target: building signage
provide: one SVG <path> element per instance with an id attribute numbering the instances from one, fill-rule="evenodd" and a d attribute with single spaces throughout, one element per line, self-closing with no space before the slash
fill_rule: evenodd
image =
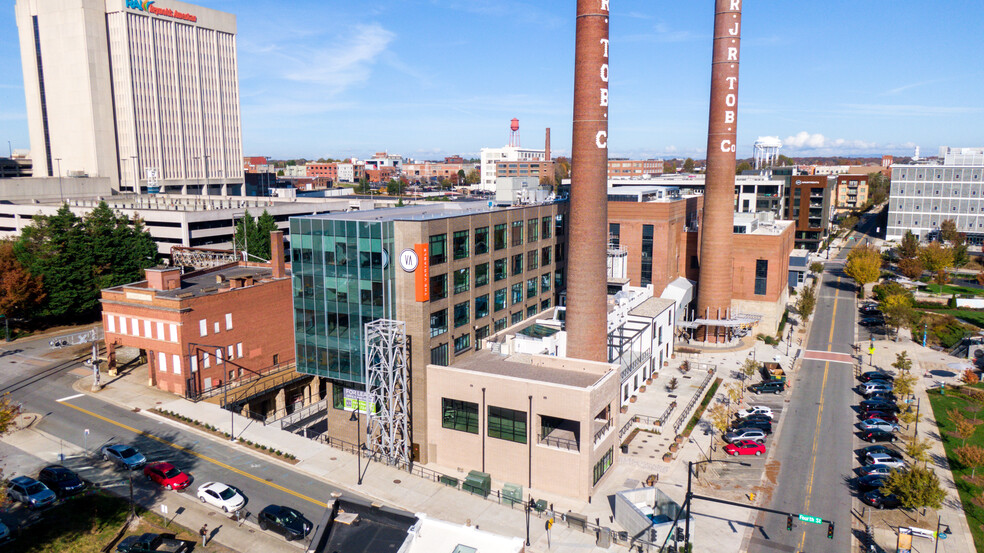
<path id="1" fill-rule="evenodd" d="M 161 8 L 154 6 L 155 1 L 127 0 L 125 5 L 129 9 L 133 9 L 146 12 L 154 15 L 174 18 L 191 22 L 197 22 L 197 16 L 190 14 L 181 12 L 168 8 Z"/>
<path id="2" fill-rule="evenodd" d="M 401 252 L 400 261 L 401 268 L 406 272 L 414 272 L 418 266 L 419 260 L 418 256 L 415 250 L 410 248 L 407 248 Z"/>
<path id="3" fill-rule="evenodd" d="M 414 250 L 418 260 L 417 269 L 415 272 L 415 298 L 417 302 L 430 301 L 429 249 L 429 243 L 414 244 Z"/>
<path id="4" fill-rule="evenodd" d="M 370 405 L 368 393 L 365 391 L 355 389 L 345 388 L 343 390 L 344 411 L 358 411 L 364 414 L 370 414 L 369 409 Z M 373 404 L 371 414 L 375 414 L 376 410 Z"/>

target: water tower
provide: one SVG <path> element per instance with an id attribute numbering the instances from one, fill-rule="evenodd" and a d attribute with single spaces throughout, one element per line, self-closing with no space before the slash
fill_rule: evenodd
<path id="1" fill-rule="evenodd" d="M 781 140 L 777 137 L 759 137 L 754 144 L 754 149 L 755 169 L 760 169 L 770 167 L 775 164 L 778 158 L 778 153 L 782 146 Z"/>
<path id="2" fill-rule="evenodd" d="M 511 119 L 510 132 L 509 146 L 511 147 L 520 148 L 519 120 L 516 118 Z"/>

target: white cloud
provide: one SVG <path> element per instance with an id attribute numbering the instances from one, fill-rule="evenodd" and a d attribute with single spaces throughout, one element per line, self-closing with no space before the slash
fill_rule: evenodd
<path id="1" fill-rule="evenodd" d="M 316 84 L 324 87 L 333 92 L 339 92 L 369 79 L 370 67 L 395 38 L 395 34 L 377 24 L 356 25 L 350 33 L 341 34 L 342 40 L 328 46 L 318 47 L 294 46 L 289 54 L 284 53 L 282 48 L 278 48 L 285 61 L 283 77 L 292 81 Z"/>
<path id="2" fill-rule="evenodd" d="M 811 149 L 820 148 L 824 146 L 826 139 L 822 134 L 811 134 L 805 131 L 802 131 L 794 136 L 787 137 L 784 142 L 784 145 L 791 148 L 802 148 L 806 147 Z"/>

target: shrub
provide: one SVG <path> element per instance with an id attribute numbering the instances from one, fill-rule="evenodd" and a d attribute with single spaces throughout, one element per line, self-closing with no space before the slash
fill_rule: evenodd
<path id="1" fill-rule="evenodd" d="M 970 369 L 966 369 L 961 376 L 961 380 L 966 384 L 973 384 L 979 382 L 979 378 L 974 370 Z"/>

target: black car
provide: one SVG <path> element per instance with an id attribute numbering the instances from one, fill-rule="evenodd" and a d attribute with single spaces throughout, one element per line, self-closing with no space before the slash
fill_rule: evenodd
<path id="1" fill-rule="evenodd" d="M 740 428 L 752 428 L 761 430 L 767 434 L 772 434 L 772 425 L 770 421 L 753 420 L 755 421 L 746 421 L 732 425 L 732 430 L 736 430 Z"/>
<path id="2" fill-rule="evenodd" d="M 870 491 L 879 489 L 884 485 L 887 480 L 887 476 L 875 474 L 861 477 L 857 481 L 857 485 L 860 493 L 864 493 Z"/>
<path id="3" fill-rule="evenodd" d="M 301 513 L 289 507 L 276 505 L 269 505 L 259 513 L 258 518 L 260 528 L 265 531 L 272 530 L 284 535 L 286 540 L 290 541 L 304 538 L 311 531 L 312 523 L 303 517 Z"/>
<path id="4" fill-rule="evenodd" d="M 859 307 L 859 311 L 862 315 L 866 315 L 871 316 L 881 312 L 877 304 L 864 304 Z"/>
<path id="5" fill-rule="evenodd" d="M 878 430 L 862 431 L 861 434 L 861 439 L 868 442 L 897 442 L 898 437 L 895 433 Z"/>
<path id="6" fill-rule="evenodd" d="M 165 534 L 145 533 L 138 536 L 134 535 L 123 539 L 116 548 L 117 553 L 185 553 L 191 551 L 192 544 L 186 541 L 175 539 L 175 534 Z"/>
<path id="7" fill-rule="evenodd" d="M 883 380 L 889 382 L 894 381 L 894 377 L 887 373 L 882 372 L 878 371 L 869 371 L 861 374 L 858 378 L 860 382 L 864 383 L 868 382 L 872 380 Z"/>
<path id="8" fill-rule="evenodd" d="M 870 400 L 881 401 L 894 404 L 897 402 L 898 398 L 893 392 L 886 392 L 876 392 L 866 395 L 866 399 Z"/>
<path id="9" fill-rule="evenodd" d="M 859 320 L 858 323 L 861 326 L 880 326 L 884 324 L 884 319 L 881 317 L 864 317 Z"/>
<path id="10" fill-rule="evenodd" d="M 743 418 L 737 417 L 735 424 L 737 426 L 741 426 L 745 423 L 755 421 L 761 421 L 772 422 L 772 418 L 762 414 L 753 414 Z"/>
<path id="11" fill-rule="evenodd" d="M 779 394 L 785 390 L 785 382 L 779 381 L 767 381 L 749 386 L 748 390 L 757 394 L 768 393 Z"/>
<path id="12" fill-rule="evenodd" d="M 899 507 L 901 503 L 897 497 L 893 494 L 884 494 L 878 490 L 873 490 L 862 494 L 861 499 L 863 503 L 879 509 L 894 509 Z"/>
<path id="13" fill-rule="evenodd" d="M 80 493 L 85 490 L 86 484 L 77 474 L 61 465 L 51 465 L 41 470 L 37 480 L 43 483 L 59 497 L 65 497 Z"/>
<path id="14" fill-rule="evenodd" d="M 881 411 L 895 413 L 899 413 L 900 409 L 896 403 L 883 400 L 867 399 L 859 402 L 859 407 L 862 412 L 873 411 Z"/>

